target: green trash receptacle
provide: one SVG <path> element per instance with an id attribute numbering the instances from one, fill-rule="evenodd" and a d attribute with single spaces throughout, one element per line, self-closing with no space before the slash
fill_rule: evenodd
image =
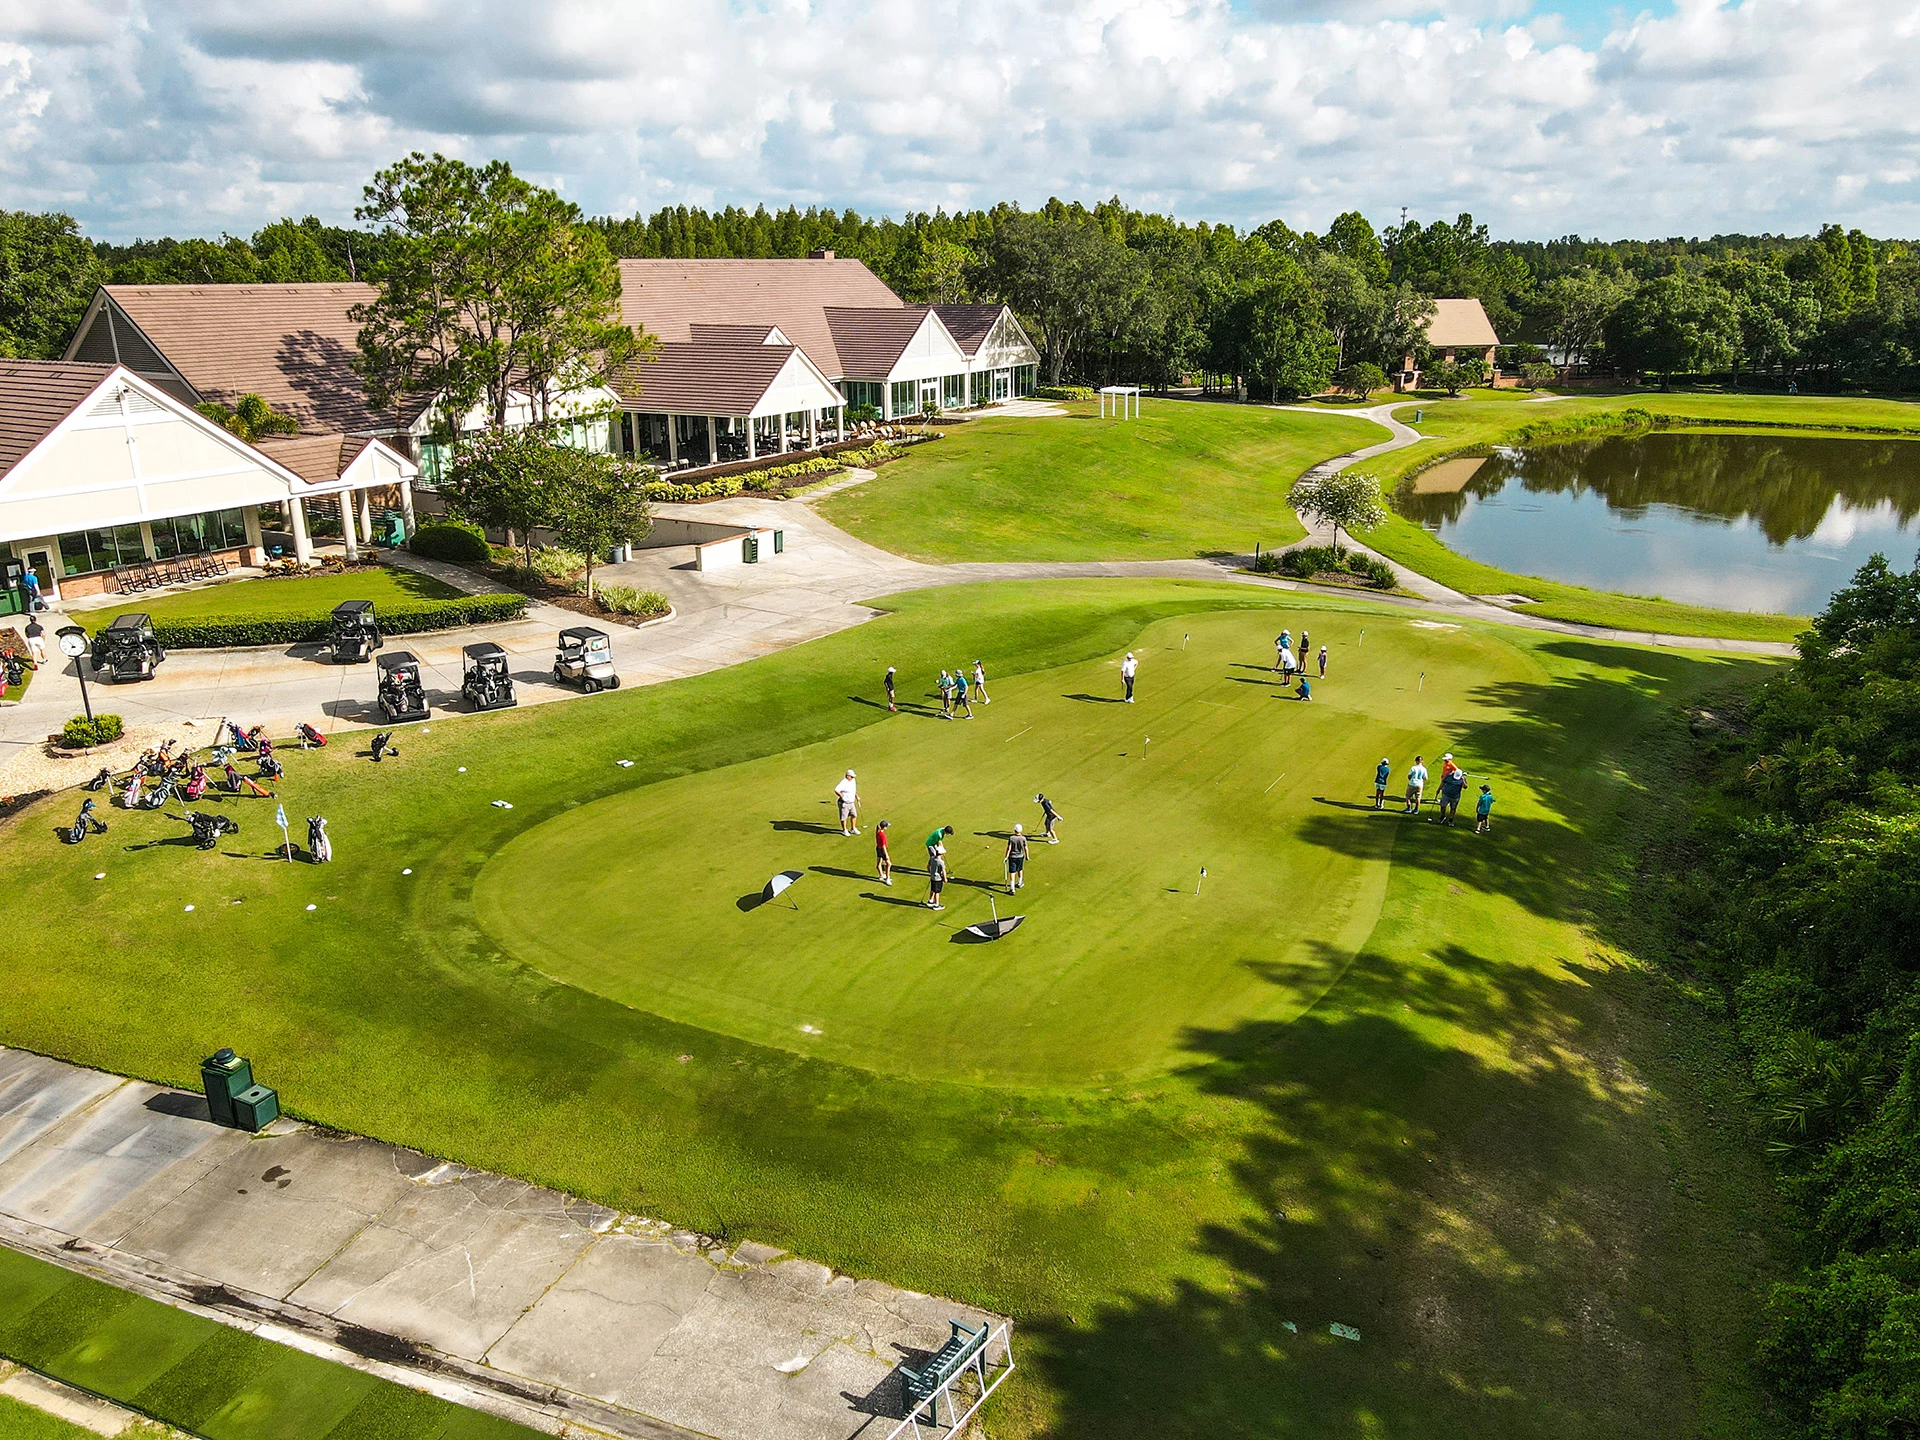
<path id="1" fill-rule="evenodd" d="M 382 543 L 393 548 L 400 548 L 406 542 L 405 520 L 401 514 L 391 514 L 384 518 Z"/>
<path id="2" fill-rule="evenodd" d="M 776 555 L 784 553 L 784 531 L 776 528 L 773 532 L 773 550 Z"/>
<path id="3" fill-rule="evenodd" d="M 749 565 L 758 563 L 759 555 L 759 542 L 755 535 L 750 534 L 742 538 L 742 555 L 743 563 Z"/>
<path id="4" fill-rule="evenodd" d="M 224 1048 L 202 1061 L 203 1088 L 209 1105 L 211 1117 L 215 1123 L 230 1127 L 235 1124 L 234 1097 L 255 1086 L 249 1061 L 236 1055 L 230 1048 Z"/>
<path id="5" fill-rule="evenodd" d="M 253 1085 L 233 1097 L 234 1126 L 250 1132 L 258 1132 L 279 1117 L 280 1110 L 276 1091 L 268 1086 Z"/>

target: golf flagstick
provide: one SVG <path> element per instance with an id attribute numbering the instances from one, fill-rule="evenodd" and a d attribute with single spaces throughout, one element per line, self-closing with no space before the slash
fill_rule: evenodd
<path id="1" fill-rule="evenodd" d="M 293 858 L 292 849 L 283 803 L 277 803 L 275 820 L 283 835 L 283 853 L 288 863 L 292 863 Z"/>
<path id="2" fill-rule="evenodd" d="M 1186 650 L 1188 640 L 1190 637 L 1190 632 L 1186 633 L 1183 633 L 1183 642 L 1181 648 L 1183 652 Z"/>
<path id="3" fill-rule="evenodd" d="M 1196 885 L 1195 896 L 1197 897 L 1204 882 L 1207 873 L 1206 869 L 1203 865 L 1199 871 L 1199 877 Z"/>
<path id="4" fill-rule="evenodd" d="M 1424 672 L 1420 672 L 1418 688 L 1419 691 L 1423 692 L 1424 686 Z"/>

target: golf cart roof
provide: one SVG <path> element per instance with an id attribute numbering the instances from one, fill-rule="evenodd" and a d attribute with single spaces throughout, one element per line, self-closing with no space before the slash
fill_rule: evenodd
<path id="1" fill-rule="evenodd" d="M 332 613 L 335 618 L 356 618 L 363 614 L 370 615 L 374 610 L 374 602 L 367 600 L 346 600 L 337 605 Z"/>
<path id="2" fill-rule="evenodd" d="M 110 631 L 127 631 L 142 632 L 151 629 L 151 619 L 146 613 L 126 613 L 115 617 L 106 628 Z"/>
<path id="3" fill-rule="evenodd" d="M 596 639 L 605 640 L 609 637 L 605 632 L 592 627 L 579 626 L 564 629 L 559 633 L 562 640 L 572 639 L 584 644 Z"/>
<path id="4" fill-rule="evenodd" d="M 476 659 L 498 657 L 504 658 L 506 653 L 502 647 L 491 641 L 483 641 L 466 645 L 463 649 L 464 656 Z"/>
<path id="5" fill-rule="evenodd" d="M 418 668 L 419 664 L 418 658 L 410 652 L 402 650 L 390 652 L 376 657 L 379 668 L 384 671 L 408 667 Z"/>

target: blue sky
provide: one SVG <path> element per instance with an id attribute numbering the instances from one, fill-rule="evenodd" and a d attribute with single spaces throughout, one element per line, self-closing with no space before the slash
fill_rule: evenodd
<path id="1" fill-rule="evenodd" d="M 596 213 L 634 213 L 669 203 L 854 206 L 868 213 L 1114 195 L 1189 219 L 1320 227 L 1349 207 L 1385 223 L 1404 205 L 1423 220 L 1470 211 L 1505 236 L 1702 234 L 1732 230 L 1807 231 L 1830 219 L 1886 235 L 1920 235 L 1920 9 L 1908 0 L 1679 0 L 1632 8 L 1588 0 L 991 0 L 367 0 L 329 7 L 291 0 L 12 0 L 0 10 L 0 205 L 69 210 L 98 236 L 245 233 L 286 212 L 347 220 L 367 175 L 412 148 L 507 160 Z"/>

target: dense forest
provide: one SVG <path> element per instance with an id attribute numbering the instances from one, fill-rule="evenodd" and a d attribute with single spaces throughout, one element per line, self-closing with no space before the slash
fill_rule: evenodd
<path id="1" fill-rule="evenodd" d="M 1313 393 L 1340 379 L 1359 388 L 1418 348 L 1430 297 L 1477 296 L 1510 346 L 1501 360 L 1515 367 L 1555 360 L 1618 374 L 1742 376 L 1755 383 L 1903 387 L 1920 377 L 1920 250 L 1832 224 L 1813 236 L 1718 236 L 1708 239 L 1503 241 L 1471 218 L 1376 227 L 1357 211 L 1339 215 L 1318 235 L 1272 221 L 1253 229 L 1181 221 L 1131 208 L 1117 198 L 1090 207 L 1054 200 L 1035 212 L 1004 204 L 987 210 L 869 218 L 852 211 L 666 208 L 649 217 L 582 219 L 615 257 L 798 257 L 820 248 L 865 261 L 902 296 L 915 301 L 995 300 L 1013 304 L 1042 348 L 1049 381 L 1126 379 L 1161 386 L 1186 377 L 1235 377 L 1266 397 Z M 92 242 L 65 216 L 0 211 L 0 354 L 57 355 L 96 283 L 209 283 L 376 279 L 385 244 L 378 233 L 283 218 L 248 238 Z"/>

